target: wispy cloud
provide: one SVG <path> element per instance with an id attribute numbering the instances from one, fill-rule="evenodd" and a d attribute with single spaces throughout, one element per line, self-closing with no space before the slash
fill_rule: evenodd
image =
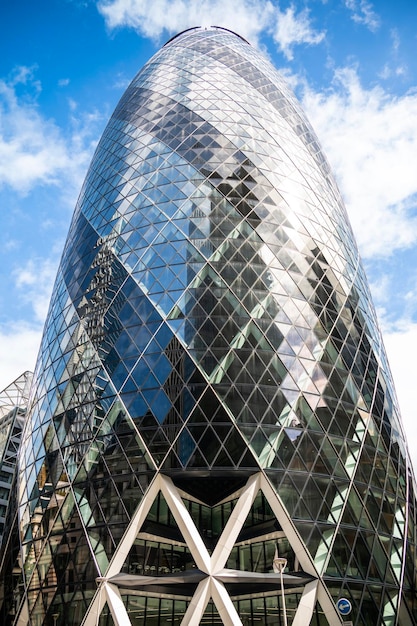
<path id="1" fill-rule="evenodd" d="M 43 323 L 46 317 L 50 299 L 53 281 L 56 275 L 58 259 L 37 257 L 30 259 L 22 266 L 15 269 L 13 275 L 17 291 L 22 301 L 27 303 L 32 309 L 34 314 L 33 319 Z"/>
<path id="2" fill-rule="evenodd" d="M 379 73 L 379 77 L 385 80 L 387 80 L 393 77 L 402 77 L 407 78 L 408 72 L 408 65 L 402 57 L 401 50 L 401 41 L 398 29 L 392 28 L 390 31 L 391 51 L 388 57 L 388 61 L 384 64 L 383 68 Z"/>
<path id="3" fill-rule="evenodd" d="M 415 173 L 415 156 L 417 152 L 417 93 L 410 93 L 395 97 L 387 93 L 380 87 L 365 89 L 361 84 L 355 70 L 351 68 L 336 71 L 333 88 L 327 92 L 315 92 L 308 88 L 305 91 L 303 101 L 305 109 L 319 137 L 340 185 L 363 257 L 388 256 L 397 249 L 408 247 L 417 242 L 417 179 Z"/>
<path id="4" fill-rule="evenodd" d="M 352 19 L 357 23 L 365 26 L 374 32 L 379 28 L 381 21 L 379 17 L 375 12 L 371 3 L 366 0 L 345 0 L 345 5 L 352 13 Z"/>
<path id="5" fill-rule="evenodd" d="M 309 11 L 305 9 L 298 12 L 292 4 L 282 12 L 279 5 L 268 0 L 204 0 L 197 2 L 190 0 L 100 0 L 98 4 L 98 9 L 104 17 L 108 28 L 132 27 L 145 36 L 157 40 L 163 35 L 179 32 L 189 27 L 217 25 L 232 29 L 248 39 L 252 44 L 257 44 L 262 33 L 269 34 L 287 58 L 292 58 L 294 46 L 304 44 L 319 44 L 324 39 L 324 33 L 316 31 L 311 23 Z"/>
<path id="6" fill-rule="evenodd" d="M 0 80 L 0 187 L 6 185 L 23 194 L 28 193 L 36 184 L 56 185 L 65 178 L 67 182 L 73 180 L 79 186 L 95 145 L 97 113 L 77 117 L 73 114 L 69 119 L 69 127 L 66 134 L 53 120 L 43 117 L 36 104 L 37 93 L 41 90 L 41 84 L 35 79 L 33 68 L 18 67 L 14 70 L 8 80 Z"/>
<path id="7" fill-rule="evenodd" d="M 293 59 L 293 46 L 299 44 L 306 44 L 315 45 L 321 42 L 325 38 L 325 33 L 316 31 L 312 28 L 308 11 L 304 10 L 297 15 L 293 6 L 291 6 L 282 13 L 277 7 L 275 10 L 275 26 L 273 32 L 273 36 L 275 41 L 288 59 Z"/>

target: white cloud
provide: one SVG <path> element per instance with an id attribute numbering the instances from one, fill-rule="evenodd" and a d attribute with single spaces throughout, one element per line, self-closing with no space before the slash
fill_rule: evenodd
<path id="1" fill-rule="evenodd" d="M 379 274 L 377 280 L 370 282 L 370 287 L 374 303 L 377 303 L 377 305 L 384 307 L 387 303 L 390 296 L 390 291 L 391 287 L 390 278 L 387 274 Z"/>
<path id="2" fill-rule="evenodd" d="M 70 181 L 79 187 L 94 147 L 92 137 L 95 133 L 96 114 L 70 119 L 70 129 L 67 137 L 53 120 L 43 117 L 36 105 L 36 96 L 41 88 L 39 82 L 33 79 L 33 68 L 18 67 L 12 74 L 9 80 L 0 80 L 0 186 L 6 185 L 23 194 L 27 193 L 38 184 L 58 184 L 61 180 Z M 23 85 L 28 89 L 21 95 Z"/>
<path id="3" fill-rule="evenodd" d="M 324 33 L 315 31 L 312 28 L 309 19 L 309 14 L 307 10 L 301 11 L 297 17 L 293 6 L 291 6 L 282 13 L 276 8 L 276 26 L 274 32 L 274 39 L 288 59 L 293 59 L 293 54 L 292 49 L 294 45 L 302 43 L 313 44 L 319 44 L 324 38 Z"/>
<path id="4" fill-rule="evenodd" d="M 356 23 L 365 25 L 370 30 L 374 32 L 379 28 L 380 24 L 380 19 L 378 15 L 374 12 L 372 4 L 366 0 L 345 0 L 345 4 L 348 9 L 352 12 L 352 18 Z"/>
<path id="5" fill-rule="evenodd" d="M 390 30 L 391 48 L 391 54 L 389 54 L 389 61 L 385 63 L 381 71 L 379 72 L 378 76 L 384 80 L 387 80 L 393 77 L 407 77 L 408 71 L 407 65 L 399 54 L 401 42 L 398 30 L 394 28 Z"/>
<path id="6" fill-rule="evenodd" d="M 97 4 L 99 10 L 105 18 L 108 27 L 112 29 L 125 26 L 134 28 L 147 37 L 158 39 L 164 33 L 175 33 L 194 26 L 203 26 L 220 25 L 234 29 L 242 35 L 256 41 L 259 34 L 268 23 L 273 7 L 271 3 L 260 0 L 238 0 L 234 2 L 218 0 L 203 0 L 197 3 L 190 0 L 103 0 Z"/>
<path id="7" fill-rule="evenodd" d="M 303 100 L 304 108 L 320 139 L 342 191 L 361 252 L 363 256 L 388 256 L 396 249 L 408 247 L 417 242 L 417 178 L 415 172 L 415 160 L 417 152 L 417 94 L 411 92 L 399 97 L 392 96 L 378 86 L 368 90 L 361 85 L 355 69 L 347 68 L 336 71 L 332 91 L 317 93 L 306 87 Z"/>
<path id="8" fill-rule="evenodd" d="M 404 321 L 403 323 L 397 323 L 396 328 L 384 333 L 384 341 L 399 401 L 402 417 L 411 457 L 416 474 L 417 472 L 417 421 L 416 416 L 417 412 L 415 399 L 416 371 L 415 364 L 413 358 L 413 347 L 417 346 L 417 323 Z"/>
<path id="9" fill-rule="evenodd" d="M 28 97 L 31 91 L 35 95 L 40 93 L 42 89 L 40 81 L 35 78 L 37 68 L 36 64 L 31 66 L 15 66 L 12 71 L 9 78 L 9 84 L 11 87 L 15 87 L 19 85 L 24 85 L 29 88 L 26 97 Z"/>
<path id="10" fill-rule="evenodd" d="M 12 328 L 0 328 L 0 343 L 1 347 L 0 356 L 0 392 L 4 389 L 16 379 L 19 375 L 28 370 L 33 372 L 41 340 L 41 327 L 32 326 L 23 321 L 17 321 Z"/>
<path id="11" fill-rule="evenodd" d="M 0 182 L 5 183 L 16 189 L 26 191 L 36 182 L 52 182 L 57 172 L 67 164 L 67 156 L 65 146 L 59 135 L 59 131 L 53 123 L 43 120 L 33 105 L 25 103 L 19 103 L 13 87 L 1 80 L 0 85 L 1 112 L 0 123 Z"/>
<path id="12" fill-rule="evenodd" d="M 164 34 L 176 33 L 191 27 L 216 25 L 232 29 L 256 45 L 261 33 L 269 33 L 287 58 L 292 58 L 292 47 L 301 44 L 319 44 L 325 35 L 315 31 L 311 25 L 308 10 L 303 10 L 297 14 L 293 4 L 282 12 L 278 5 L 268 0 L 202 0 L 198 3 L 191 0 L 100 0 L 98 4 L 98 9 L 104 17 L 109 28 L 126 27 L 134 28 L 147 37 L 158 39 Z"/>
<path id="13" fill-rule="evenodd" d="M 33 258 L 20 267 L 14 270 L 13 275 L 15 282 L 16 293 L 21 303 L 27 305 L 26 312 L 26 319 L 11 320 L 6 324 L 0 325 L 0 392 L 26 370 L 33 371 L 40 345 L 43 327 L 49 305 L 52 288 L 56 273 L 58 260 L 50 258 Z"/>
<path id="14" fill-rule="evenodd" d="M 396 53 L 398 52 L 400 45 L 400 38 L 399 33 L 397 28 L 392 28 L 390 32 L 390 36 L 392 41 L 392 44 L 393 52 Z"/>
<path id="15" fill-rule="evenodd" d="M 58 261 L 50 258 L 43 259 L 35 258 L 27 261 L 24 266 L 14 270 L 13 275 L 18 292 L 20 292 L 20 300 L 29 304 L 32 309 L 34 314 L 33 319 L 42 324 L 46 317 L 53 285 L 57 270 Z"/>
<path id="16" fill-rule="evenodd" d="M 5 241 L 1 242 L 2 250 L 4 252 L 8 252 L 17 250 L 19 247 L 19 240 L 14 238 L 7 238 Z"/>

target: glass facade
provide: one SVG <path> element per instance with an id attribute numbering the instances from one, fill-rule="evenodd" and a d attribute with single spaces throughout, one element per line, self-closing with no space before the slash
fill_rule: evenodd
<path id="1" fill-rule="evenodd" d="M 25 372 L 0 392 L 0 623 L 8 623 L 2 619 L 7 614 L 14 614 L 15 606 L 15 596 L 14 592 L 20 573 L 19 560 L 18 556 L 20 547 L 19 542 L 17 520 L 17 507 L 16 503 L 17 489 L 18 460 L 22 434 L 26 418 L 32 376 L 32 372 Z"/>
<path id="2" fill-rule="evenodd" d="M 33 383 L 31 414 L 21 446 L 19 496 L 20 573 L 14 586 L 15 608 L 4 619 L 15 625 L 50 626 L 159 626 L 170 624 L 335 626 L 348 619 L 356 626 L 417 625 L 415 486 L 391 378 L 365 275 L 340 194 L 312 129 L 291 92 L 272 65 L 239 36 L 222 28 L 188 30 L 168 42 L 139 72 L 119 102 L 97 147 L 77 204 L 53 292 Z M 337 606 L 343 597 L 351 609 L 345 619 Z"/>
<path id="3" fill-rule="evenodd" d="M 17 459 L 21 441 L 22 430 L 24 425 L 29 393 L 32 377 L 31 372 L 25 372 L 0 393 L 0 550 L 7 541 L 9 530 L 6 523 L 16 507 L 9 506 L 14 496 L 14 486 L 16 478 Z"/>

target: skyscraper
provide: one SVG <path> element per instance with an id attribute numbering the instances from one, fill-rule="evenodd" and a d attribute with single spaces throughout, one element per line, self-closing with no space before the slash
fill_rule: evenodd
<path id="1" fill-rule="evenodd" d="M 248 42 L 223 28 L 191 29 L 170 40 L 142 69 L 125 92 L 99 142 L 78 201 L 55 284 L 34 378 L 32 405 L 21 448 L 19 498 L 20 557 L 15 569 L 14 610 L 6 618 L 16 625 L 154 626 L 169 624 L 336 626 L 346 619 L 356 625 L 417 625 L 415 565 L 416 515 L 414 483 L 390 373 L 362 265 L 341 197 L 311 126 L 277 71 Z"/>

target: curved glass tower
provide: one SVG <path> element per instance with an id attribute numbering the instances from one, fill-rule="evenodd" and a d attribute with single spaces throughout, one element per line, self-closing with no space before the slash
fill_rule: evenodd
<path id="1" fill-rule="evenodd" d="M 363 269 L 341 197 L 311 126 L 275 68 L 242 38 L 222 28 L 188 30 L 167 43 L 142 69 L 125 92 L 99 142 L 77 204 L 54 289 L 34 379 L 31 415 L 22 443 L 19 509 L 21 570 L 14 568 L 16 604 L 10 622 L 20 626 L 72 626 L 253 625 L 336 626 L 348 620 L 356 626 L 417 625 L 414 483 L 389 369 Z"/>

